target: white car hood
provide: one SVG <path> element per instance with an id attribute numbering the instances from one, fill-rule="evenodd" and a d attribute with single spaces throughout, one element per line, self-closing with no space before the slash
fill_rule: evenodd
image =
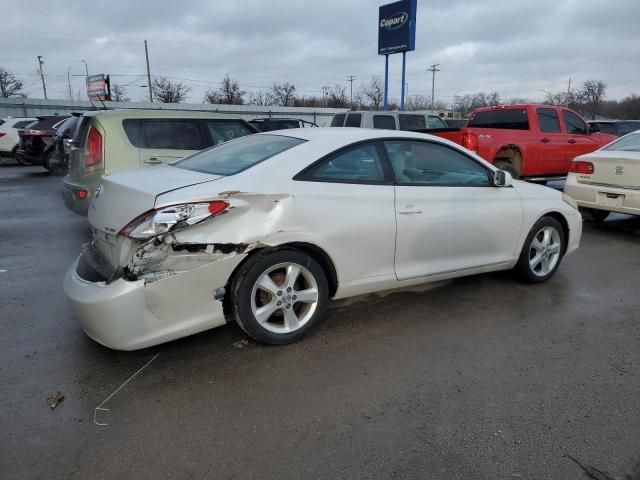
<path id="1" fill-rule="evenodd" d="M 193 185 L 218 180 L 220 176 L 202 173 L 170 166 L 160 166 L 120 171 L 102 177 L 101 184 L 96 193 L 89 209 L 88 219 L 91 226 L 106 233 L 115 234 L 137 217 L 154 208 L 157 196 L 174 190 Z"/>

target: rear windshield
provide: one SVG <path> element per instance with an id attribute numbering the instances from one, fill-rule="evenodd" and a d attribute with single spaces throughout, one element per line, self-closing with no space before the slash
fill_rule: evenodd
<path id="1" fill-rule="evenodd" d="M 172 164 L 177 167 L 209 174 L 226 176 L 233 175 L 249 168 L 269 158 L 296 146 L 304 142 L 304 140 L 292 137 L 273 135 L 251 135 L 227 142 L 198 153 Z"/>
<path id="2" fill-rule="evenodd" d="M 502 129 L 529 130 L 529 123 L 526 109 L 502 109 L 500 110 L 494 110 L 475 112 L 470 118 L 466 127 L 476 127 Z"/>
<path id="3" fill-rule="evenodd" d="M 613 151 L 625 151 L 640 152 L 640 133 L 636 133 L 634 132 L 623 137 L 613 142 L 602 148 L 602 150 Z"/>
<path id="4" fill-rule="evenodd" d="M 345 116 L 347 115 L 343 114 L 336 114 L 333 118 L 330 126 L 333 127 L 342 127 L 344 122 Z"/>

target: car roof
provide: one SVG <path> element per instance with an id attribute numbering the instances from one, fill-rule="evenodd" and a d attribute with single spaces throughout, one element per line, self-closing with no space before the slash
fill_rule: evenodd
<path id="1" fill-rule="evenodd" d="M 259 133 L 258 135 L 276 135 L 292 137 L 311 141 L 326 138 L 342 138 L 350 141 L 371 140 L 383 138 L 402 138 L 431 139 L 435 138 L 440 142 L 442 139 L 423 133 L 399 130 L 371 129 L 367 128 L 347 127 L 320 127 L 318 128 L 301 128 L 271 131 Z"/>
<path id="2" fill-rule="evenodd" d="M 219 119 L 241 119 L 236 115 L 212 112 L 185 110 L 170 110 L 122 109 L 115 110 L 100 110 L 85 112 L 84 116 L 116 119 L 139 118 L 196 118 Z"/>

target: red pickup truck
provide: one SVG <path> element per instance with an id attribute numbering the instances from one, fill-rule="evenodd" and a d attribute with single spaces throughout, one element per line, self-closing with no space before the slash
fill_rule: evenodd
<path id="1" fill-rule="evenodd" d="M 458 143 L 504 170 L 509 171 L 513 177 L 539 181 L 565 176 L 574 157 L 591 152 L 616 139 L 615 136 L 599 132 L 597 128 L 589 127 L 582 117 L 570 109 L 552 106 L 528 104 L 480 108 L 473 111 L 466 126 L 462 129 L 433 131 L 427 132 Z"/>

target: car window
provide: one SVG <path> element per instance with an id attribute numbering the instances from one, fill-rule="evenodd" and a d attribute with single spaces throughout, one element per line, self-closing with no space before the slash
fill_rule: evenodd
<path id="1" fill-rule="evenodd" d="M 15 122 L 12 127 L 16 129 L 21 129 L 33 122 L 32 120 L 23 120 L 21 121 Z"/>
<path id="2" fill-rule="evenodd" d="M 440 117 L 431 115 L 428 117 L 429 127 L 427 128 L 432 129 L 443 128 L 447 128 L 446 124 Z"/>
<path id="3" fill-rule="evenodd" d="M 412 114 L 399 114 L 398 117 L 400 130 L 422 130 L 426 129 L 426 121 L 424 115 Z"/>
<path id="4" fill-rule="evenodd" d="M 591 123 L 597 125 L 601 132 L 613 135 L 618 135 L 617 129 L 615 124 L 614 123 L 602 122 L 593 122 Z"/>
<path id="5" fill-rule="evenodd" d="M 396 126 L 395 117 L 388 115 L 373 115 L 373 128 L 378 129 L 386 129 L 395 130 Z"/>
<path id="6" fill-rule="evenodd" d="M 142 144 L 141 148 L 160 149 L 187 150 L 200 150 L 209 146 L 203 137 L 199 122 L 195 120 L 172 119 L 142 120 Z"/>
<path id="7" fill-rule="evenodd" d="M 306 180 L 354 183 L 379 183 L 384 182 L 384 173 L 376 145 L 372 143 L 366 143 L 350 147 L 342 150 L 326 158 L 303 173 L 300 178 Z"/>
<path id="8" fill-rule="evenodd" d="M 452 186 L 491 186 L 493 182 L 490 181 L 487 169 L 467 156 L 449 147 L 431 142 L 406 140 L 390 140 L 384 142 L 385 147 L 398 184 L 407 185 Z"/>
<path id="9" fill-rule="evenodd" d="M 619 122 L 619 130 L 618 135 L 622 136 L 634 131 L 639 130 L 640 130 L 640 122 Z"/>
<path id="10" fill-rule="evenodd" d="M 336 114 L 333 118 L 331 123 L 330 126 L 333 127 L 342 127 L 344 123 L 345 118 L 346 114 Z"/>
<path id="11" fill-rule="evenodd" d="M 346 127 L 360 127 L 362 115 L 360 114 L 348 114 L 346 119 L 345 126 Z"/>
<path id="12" fill-rule="evenodd" d="M 227 142 L 218 145 L 171 164 L 172 166 L 205 173 L 225 176 L 235 174 L 247 169 L 269 158 L 296 146 L 305 141 L 297 138 L 275 135 L 261 134 L 259 135 L 249 135 Z"/>
<path id="13" fill-rule="evenodd" d="M 625 151 L 640 152 L 640 132 L 638 133 L 631 133 L 613 142 L 602 148 L 602 150 L 613 151 Z"/>
<path id="14" fill-rule="evenodd" d="M 585 122 L 576 114 L 568 110 L 564 110 L 563 113 L 564 122 L 565 122 L 566 133 L 571 134 L 587 134 L 588 131 Z"/>
<path id="15" fill-rule="evenodd" d="M 247 128 L 244 124 L 238 121 L 221 121 L 214 120 L 210 121 L 206 121 L 207 128 L 213 145 L 215 145 L 254 133 Z"/>
<path id="16" fill-rule="evenodd" d="M 491 128 L 500 129 L 529 130 L 529 124 L 527 110 L 518 108 L 510 108 L 506 109 L 499 109 L 475 112 L 469 119 L 467 123 L 467 127 Z"/>
<path id="17" fill-rule="evenodd" d="M 556 109 L 544 108 L 538 108 L 536 112 L 540 129 L 541 132 L 548 133 L 561 133 L 560 123 L 558 115 Z"/>

